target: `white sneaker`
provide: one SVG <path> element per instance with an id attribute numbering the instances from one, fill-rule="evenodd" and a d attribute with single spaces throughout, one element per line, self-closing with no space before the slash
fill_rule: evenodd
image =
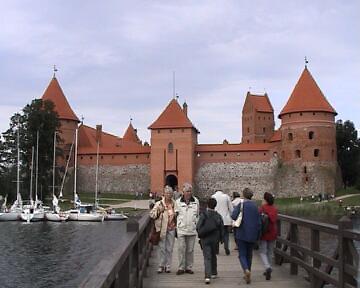
<path id="1" fill-rule="evenodd" d="M 205 278 L 205 284 L 210 284 L 210 280 L 211 282 L 210 278 Z"/>
<path id="2" fill-rule="evenodd" d="M 216 279 L 217 277 L 217 275 L 213 274 L 215 275 L 211 275 L 211 279 Z"/>

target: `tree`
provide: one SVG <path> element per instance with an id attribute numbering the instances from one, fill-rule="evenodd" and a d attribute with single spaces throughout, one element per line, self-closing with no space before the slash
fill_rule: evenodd
<path id="1" fill-rule="evenodd" d="M 336 122 L 336 131 L 337 151 L 337 155 L 338 161 L 342 174 L 343 182 L 345 186 L 351 186 L 355 184 L 359 180 L 360 176 L 360 139 L 358 138 L 357 131 L 354 126 L 353 122 L 348 120 L 343 123 L 341 119 Z"/>
<path id="2" fill-rule="evenodd" d="M 10 120 L 10 127 L 7 131 L 3 133 L 3 140 L 0 146 L 0 169 L 3 173 L 0 182 L 0 191 L 4 194 L 9 194 L 14 198 L 16 185 L 12 182 L 16 179 L 17 151 L 17 132 L 19 131 L 20 164 L 21 168 L 21 189 L 23 196 L 28 199 L 30 182 L 32 155 L 32 147 L 35 147 L 35 154 L 36 152 L 37 133 L 39 133 L 39 145 L 38 149 L 39 153 L 38 158 L 39 163 L 38 168 L 38 197 L 41 193 L 43 198 L 51 191 L 52 179 L 53 153 L 53 144 L 54 134 L 60 127 L 60 122 L 57 114 L 54 110 L 54 103 L 46 100 L 36 99 L 23 108 L 21 113 L 17 113 L 12 116 Z M 57 147 L 56 156 L 62 156 L 62 150 Z M 57 136 L 57 143 L 61 142 L 60 136 Z"/>

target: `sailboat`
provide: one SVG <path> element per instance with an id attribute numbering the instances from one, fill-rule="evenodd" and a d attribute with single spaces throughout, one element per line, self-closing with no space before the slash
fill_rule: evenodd
<path id="1" fill-rule="evenodd" d="M 23 208 L 21 195 L 20 192 L 20 158 L 19 137 L 19 127 L 18 125 L 17 134 L 17 185 L 17 197 L 15 201 L 8 212 L 7 208 L 6 210 L 6 202 L 5 200 L 4 211 L 0 213 L 0 221 L 15 221 L 20 219 L 20 216 Z"/>
<path id="2" fill-rule="evenodd" d="M 55 177 L 56 157 L 56 136 L 57 132 L 55 132 L 54 135 L 54 148 L 53 161 L 53 165 L 52 194 L 53 198 L 52 203 L 53 207 L 53 211 L 49 211 L 45 213 L 45 218 L 49 221 L 56 222 L 60 222 L 68 220 L 69 216 L 69 214 L 60 210 L 60 208 L 58 204 L 58 199 L 55 194 Z M 71 154 L 71 149 L 70 152 Z"/>
<path id="3" fill-rule="evenodd" d="M 37 138 L 36 159 L 35 190 L 35 201 L 33 201 L 32 196 L 32 183 L 33 169 L 34 147 L 32 147 L 32 159 L 31 170 L 30 187 L 30 191 L 29 204 L 25 205 L 24 204 L 23 211 L 20 216 L 23 221 L 31 222 L 38 221 L 43 221 L 45 218 L 45 214 L 44 209 L 42 205 L 42 201 L 38 199 L 38 161 L 39 139 L 39 131 L 37 131 Z"/>
<path id="4" fill-rule="evenodd" d="M 77 157 L 78 135 L 78 129 L 76 129 L 75 136 L 75 145 L 74 168 L 74 202 L 75 208 L 68 211 L 69 213 L 69 220 L 76 221 L 102 222 L 104 219 L 104 214 L 97 212 L 92 204 L 87 204 L 81 203 L 80 199 L 77 193 Z"/>

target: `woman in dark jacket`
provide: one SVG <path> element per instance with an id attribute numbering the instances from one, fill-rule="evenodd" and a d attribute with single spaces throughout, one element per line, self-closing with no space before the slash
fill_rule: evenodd
<path id="1" fill-rule="evenodd" d="M 251 200 L 253 193 L 249 188 L 245 188 L 243 191 L 244 202 L 242 206 L 244 211 L 240 211 L 241 207 L 241 204 L 235 207 L 232 214 L 232 219 L 236 220 L 240 212 L 242 212 L 242 221 L 240 227 L 236 229 L 235 233 L 235 237 L 238 248 L 239 256 L 240 263 L 244 272 L 244 279 L 248 285 L 251 281 L 251 269 L 253 249 L 255 243 L 258 240 L 260 231 L 261 223 L 260 215 L 257 207 L 255 203 Z"/>
<path id="2" fill-rule="evenodd" d="M 260 213 L 267 213 L 269 220 L 269 224 L 267 230 L 262 236 L 260 240 L 259 250 L 262 261 L 265 267 L 264 275 L 267 281 L 271 279 L 272 265 L 271 267 L 273 252 L 275 241 L 277 237 L 277 219 L 278 213 L 277 209 L 274 205 L 274 198 L 272 194 L 268 192 L 265 192 L 264 195 L 263 205 L 259 209 Z"/>

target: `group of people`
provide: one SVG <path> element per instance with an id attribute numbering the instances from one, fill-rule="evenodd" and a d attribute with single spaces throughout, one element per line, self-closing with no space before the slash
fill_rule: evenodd
<path id="1" fill-rule="evenodd" d="M 233 231 L 240 264 L 244 273 L 244 280 L 248 285 L 251 281 L 251 275 L 252 255 L 255 244 L 259 244 L 260 256 L 264 265 L 264 275 L 267 281 L 271 279 L 272 267 L 272 257 L 275 240 L 277 236 L 277 210 L 274 204 L 274 196 L 268 192 L 264 192 L 262 207 L 257 207 L 256 202 L 252 201 L 253 193 L 251 189 L 245 188 L 242 193 L 243 198 L 235 191 L 232 201 L 229 195 L 221 191 L 216 191 L 207 201 L 207 208 L 201 214 L 199 200 L 192 193 L 192 185 L 185 183 L 182 190 L 182 194 L 175 200 L 172 187 L 165 186 L 162 198 L 156 202 L 150 212 L 150 217 L 154 220 L 155 230 L 160 232 L 158 273 L 171 273 L 172 254 L 175 240 L 177 236 L 179 263 L 176 275 L 193 274 L 194 252 L 194 246 L 198 236 L 204 259 L 205 283 L 210 285 L 211 279 L 217 278 L 217 259 L 220 243 L 224 245 L 225 254 L 230 256 L 229 233 Z M 268 220 L 265 231 L 263 220 L 265 214 Z"/>

